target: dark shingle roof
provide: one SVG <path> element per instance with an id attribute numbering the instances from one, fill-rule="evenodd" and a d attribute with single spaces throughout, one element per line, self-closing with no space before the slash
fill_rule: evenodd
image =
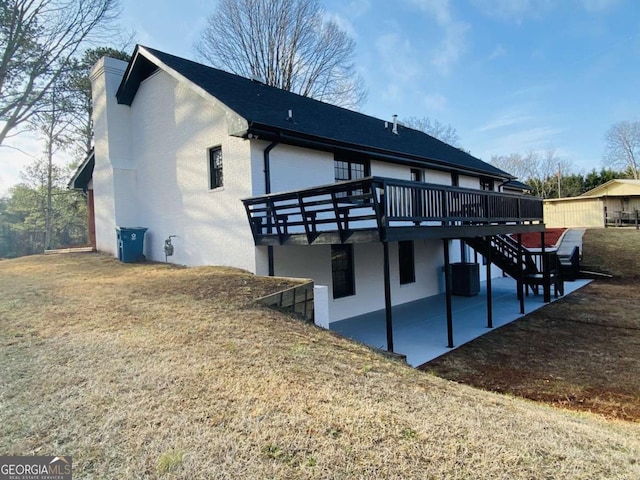
<path id="1" fill-rule="evenodd" d="M 501 178 L 513 177 L 507 173 L 455 147 L 449 145 L 419 131 L 399 125 L 397 135 L 391 132 L 391 121 L 385 130 L 385 121 L 366 115 L 262 84 L 258 82 L 146 47 L 138 47 L 136 51 L 147 51 L 161 62 L 223 103 L 249 122 L 250 128 L 284 132 L 292 136 L 300 136 L 338 145 L 406 159 L 408 161 L 439 164 L 463 170 L 470 170 Z M 141 80 L 150 75 L 155 69 L 151 59 L 141 60 L 135 54 L 118 92 L 119 103 L 131 104 Z M 288 119 L 289 109 L 292 113 L 293 121 Z M 135 62 L 142 62 L 138 67 Z"/>
<path id="2" fill-rule="evenodd" d="M 90 180 L 91 180 L 95 164 L 95 160 L 94 149 L 91 149 L 84 161 L 79 165 L 67 185 L 68 189 L 86 191 Z"/>
<path id="3" fill-rule="evenodd" d="M 504 184 L 504 187 L 515 189 L 518 189 L 531 191 L 534 189 L 528 185 L 520 181 L 516 180 L 512 180 Z"/>

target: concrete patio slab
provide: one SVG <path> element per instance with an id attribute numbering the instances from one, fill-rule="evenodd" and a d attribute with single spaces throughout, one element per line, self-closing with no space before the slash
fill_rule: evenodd
<path id="1" fill-rule="evenodd" d="M 447 347 L 447 331 L 445 295 L 441 294 L 393 307 L 393 316 L 394 351 L 406 355 L 408 363 L 415 367 L 453 350 Z M 453 335 L 455 348 L 495 329 L 522 317 L 519 311 L 519 303 L 516 296 L 516 281 L 507 277 L 492 279 L 493 307 L 493 329 L 487 328 L 486 282 L 482 282 L 480 294 L 472 297 L 452 296 L 453 315 Z M 329 329 L 347 337 L 377 348 L 386 349 L 385 310 L 374 312 L 331 323 Z M 529 313 L 544 306 L 542 295 L 530 295 L 525 300 L 525 312 Z M 565 294 L 569 294 L 587 284 L 591 280 L 577 280 L 565 283 Z"/>

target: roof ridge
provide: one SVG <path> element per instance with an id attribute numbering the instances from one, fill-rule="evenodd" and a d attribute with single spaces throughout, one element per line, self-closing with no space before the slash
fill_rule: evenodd
<path id="1" fill-rule="evenodd" d="M 118 92 L 119 102 L 131 105 L 141 81 L 155 71 L 152 67 L 169 69 L 227 107 L 248 122 L 249 129 L 262 132 L 262 137 L 281 134 L 331 143 L 331 149 L 342 149 L 370 153 L 373 158 L 390 158 L 394 161 L 421 164 L 426 168 L 452 169 L 464 173 L 481 174 L 501 179 L 513 179 L 512 175 L 472 155 L 461 148 L 453 146 L 422 131 L 399 124 L 399 130 L 392 128 L 393 122 L 276 87 L 230 72 L 142 45 L 137 45 L 133 56 Z M 247 131 L 243 134 L 256 133 Z"/>

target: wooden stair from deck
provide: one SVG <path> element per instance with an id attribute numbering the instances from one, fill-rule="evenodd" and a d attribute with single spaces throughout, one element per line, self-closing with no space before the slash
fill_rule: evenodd
<path id="1" fill-rule="evenodd" d="M 550 292 L 553 285 L 556 297 L 564 294 L 564 284 L 559 259 L 555 252 L 549 252 L 544 255 L 538 254 L 540 261 L 536 262 L 535 254 L 523 247 L 519 248 L 518 242 L 507 235 L 495 235 L 488 240 L 484 237 L 464 238 L 465 243 L 486 258 L 490 255 L 491 262 L 517 281 L 523 281 L 527 295 L 529 290 L 538 295 L 539 287 L 543 287 L 546 302 L 550 301 Z"/>

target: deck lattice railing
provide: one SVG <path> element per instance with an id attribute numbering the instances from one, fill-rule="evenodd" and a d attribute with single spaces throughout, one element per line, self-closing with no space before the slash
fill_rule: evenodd
<path id="1" fill-rule="evenodd" d="M 534 197 L 377 177 L 368 178 L 287 192 L 254 197 L 243 200 L 254 237 L 277 235 L 281 238 L 291 234 L 306 234 L 310 242 L 320 233 L 330 231 L 342 232 L 360 229 L 376 228 L 380 231 L 395 226 L 431 226 L 442 225 L 538 222 L 542 221 L 542 199 Z"/>

